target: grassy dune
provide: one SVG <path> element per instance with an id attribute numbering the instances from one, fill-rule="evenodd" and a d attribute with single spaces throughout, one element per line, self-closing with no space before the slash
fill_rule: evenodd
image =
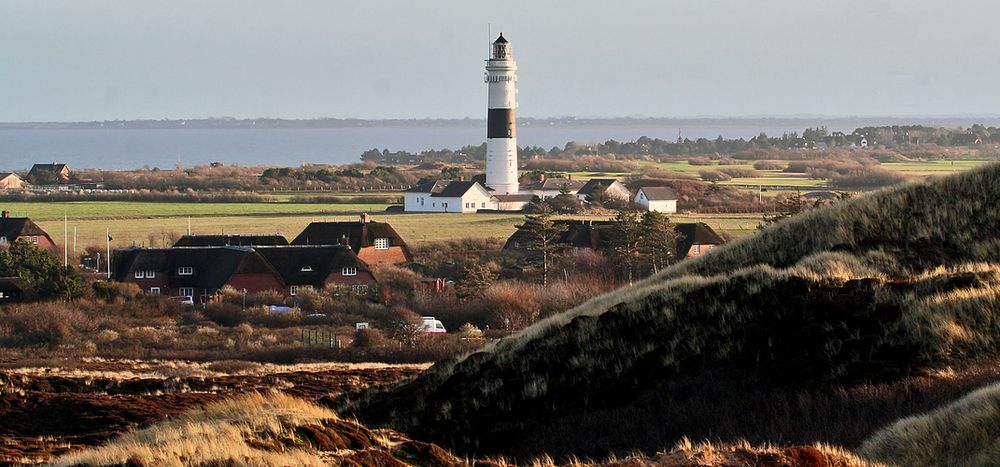
<path id="1" fill-rule="evenodd" d="M 460 465 L 461 461 L 436 446 L 409 440 L 391 432 L 370 430 L 354 422 L 341 419 L 330 410 L 306 401 L 277 392 L 265 394 L 254 393 L 209 404 L 205 407 L 137 431 L 130 432 L 103 446 L 65 455 L 51 462 L 52 466 L 101 465 L 177 466 L 186 465 L 243 465 L 306 466 L 341 465 L 432 465 L 445 466 Z"/>
<path id="2" fill-rule="evenodd" d="M 347 408 L 372 423 L 384 423 L 418 437 L 434 440 L 464 453 L 505 452 L 527 457 L 539 452 L 595 454 L 633 449 L 659 450 L 683 436 L 733 438 L 799 443 L 824 442 L 854 446 L 878 427 L 902 415 L 927 410 L 926 400 L 948 400 L 969 386 L 931 377 L 919 383 L 912 378 L 949 366 L 961 367 L 975 359 L 999 355 L 1000 333 L 1000 166 L 993 165 L 926 184 L 910 185 L 806 213 L 666 271 L 635 286 L 600 297 L 459 361 L 439 364 L 415 380 L 386 393 L 374 393 Z M 831 417 L 831 426 L 819 425 L 820 416 Z M 865 390 L 888 385 L 884 391 L 864 394 Z M 894 384 L 910 388 L 900 394 L 892 390 Z"/>
<path id="3" fill-rule="evenodd" d="M 992 385 L 976 391 L 953 403 L 929 413 L 900 420 L 877 433 L 859 449 L 866 457 L 894 464 L 914 467 L 948 465 L 995 465 L 1000 456 L 1000 385 Z"/>

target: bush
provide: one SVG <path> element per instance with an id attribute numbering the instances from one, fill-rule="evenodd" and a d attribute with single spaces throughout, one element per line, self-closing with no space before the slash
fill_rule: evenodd
<path id="1" fill-rule="evenodd" d="M 754 170 L 745 168 L 723 168 L 718 171 L 733 178 L 756 178 L 761 176 L 761 174 Z"/>
<path id="2" fill-rule="evenodd" d="M 753 165 L 754 170 L 782 170 L 786 168 L 786 164 L 780 161 L 762 160 L 764 161 L 756 161 Z"/>
<path id="3" fill-rule="evenodd" d="M 541 312 L 540 298 L 537 290 L 525 284 L 517 282 L 503 282 L 495 285 L 484 292 L 481 301 L 487 310 L 492 310 L 490 321 L 495 327 L 511 331 L 521 329 L 533 323 L 539 319 Z"/>
<path id="4" fill-rule="evenodd" d="M 700 170 L 699 175 L 703 180 L 711 182 L 728 181 L 733 178 L 727 174 L 717 170 Z"/>
<path id="5" fill-rule="evenodd" d="M 57 303 L 45 303 L 32 306 L 24 307 L 3 316 L 0 322 L 0 339 L 8 346 L 46 346 L 52 348 L 78 343 L 82 337 L 80 333 L 93 330 L 93 322 L 78 310 Z"/>
<path id="6" fill-rule="evenodd" d="M 92 288 L 96 297 L 108 302 L 114 301 L 118 299 L 133 300 L 137 300 L 145 296 L 142 290 L 137 284 L 131 283 L 99 281 L 92 284 Z"/>
<path id="7" fill-rule="evenodd" d="M 377 329 L 364 329 L 362 330 L 357 330 L 354 335 L 354 339 L 351 345 L 356 348 L 369 349 L 387 347 L 389 344 L 389 339 L 386 338 L 382 332 Z"/>
<path id="8" fill-rule="evenodd" d="M 694 166 L 707 166 L 714 165 L 710 158 L 706 157 L 693 157 L 688 159 L 688 164 Z"/>
<path id="9" fill-rule="evenodd" d="M 851 172 L 845 175 L 833 174 L 831 178 L 831 186 L 841 189 L 874 189 L 898 184 L 906 182 L 909 178 L 905 175 L 899 172 L 876 168 L 867 168 Z"/>

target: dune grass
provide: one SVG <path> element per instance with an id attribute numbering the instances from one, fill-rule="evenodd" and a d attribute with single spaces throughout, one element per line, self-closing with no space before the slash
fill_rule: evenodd
<path id="1" fill-rule="evenodd" d="M 314 451 L 295 448 L 283 449 L 279 452 L 254 446 L 254 441 L 263 438 L 277 439 L 295 437 L 294 428 L 338 419 L 332 411 L 278 392 L 263 395 L 255 393 L 210 404 L 202 410 L 194 410 L 174 419 L 162 422 L 151 427 L 126 434 L 104 446 L 65 455 L 54 460 L 52 466 L 97 465 L 124 465 L 130 461 L 144 465 L 183 466 L 233 462 L 237 465 L 316 465 L 327 465 Z"/>
<path id="2" fill-rule="evenodd" d="M 951 404 L 928 413 L 899 420 L 874 435 L 862 445 L 859 452 L 868 458 L 894 465 L 918 467 L 946 465 L 976 466 L 995 465 L 1000 457 L 1000 383 L 979 389 Z"/>

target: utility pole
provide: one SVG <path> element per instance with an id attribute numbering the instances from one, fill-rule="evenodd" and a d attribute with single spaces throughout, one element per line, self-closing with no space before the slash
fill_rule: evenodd
<path id="1" fill-rule="evenodd" d="M 68 251 L 69 246 L 68 237 L 68 218 L 64 213 L 64 267 L 68 267 Z"/>
<path id="2" fill-rule="evenodd" d="M 106 228 L 107 240 L 107 277 L 110 281 L 111 277 L 111 254 L 110 245 L 112 238 L 110 235 L 110 227 Z"/>

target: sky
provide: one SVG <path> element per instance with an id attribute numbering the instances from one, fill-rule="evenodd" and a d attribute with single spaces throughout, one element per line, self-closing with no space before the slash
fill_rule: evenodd
<path id="1" fill-rule="evenodd" d="M 0 0 L 0 122 L 225 117 L 321 118 L 483 118 L 486 104 L 483 68 L 491 37 L 502 31 L 511 42 L 519 68 L 519 115 L 535 117 L 581 116 L 585 117 L 810 116 L 997 115 L 1000 101 L 1000 29 L 993 24 L 1000 15 L 1000 2 L 985 0 L 920 1 L 872 0 L 608 0 L 404 1 L 389 0 L 205 1 Z"/>

